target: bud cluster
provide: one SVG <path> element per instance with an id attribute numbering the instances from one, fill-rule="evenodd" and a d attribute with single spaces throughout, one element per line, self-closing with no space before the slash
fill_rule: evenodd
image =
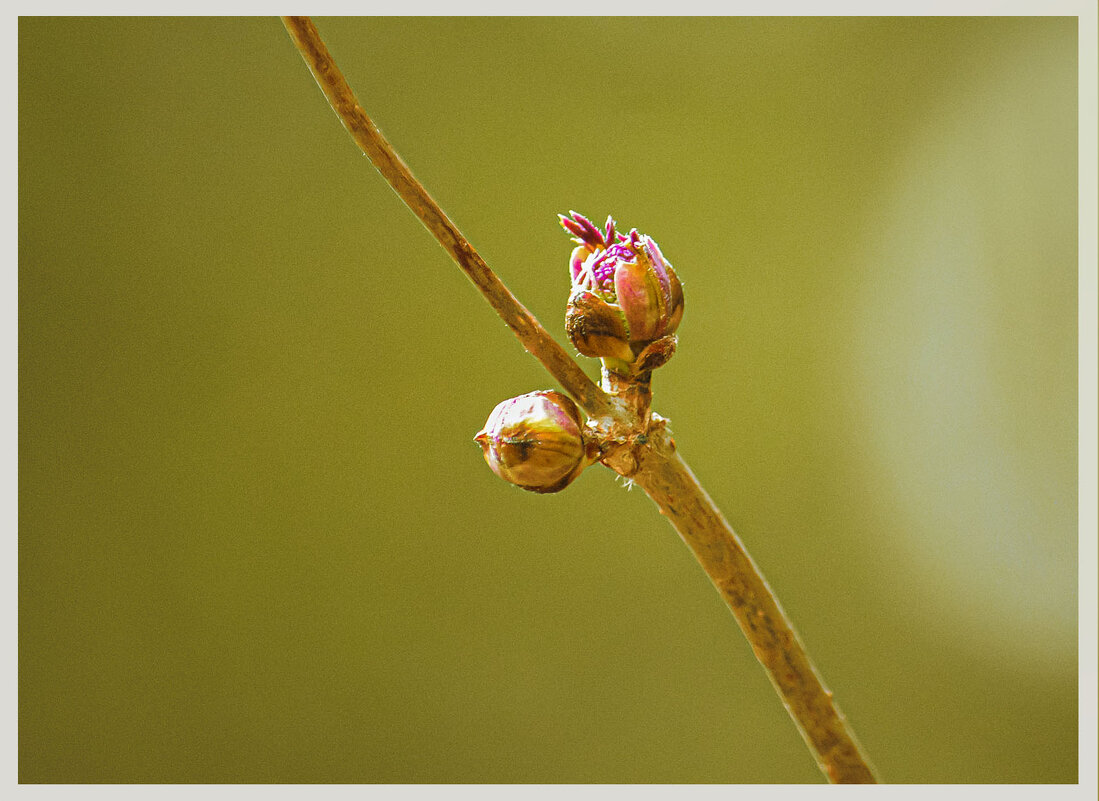
<path id="1" fill-rule="evenodd" d="M 682 288 L 676 273 L 652 239 L 632 229 L 627 236 L 617 231 L 615 221 L 609 217 L 603 230 L 576 212 L 560 216 L 561 223 L 577 243 L 570 256 L 571 290 L 566 311 L 566 332 L 580 354 L 601 358 L 607 374 L 647 392 L 650 371 L 663 364 L 673 355 L 677 341 L 674 334 L 681 320 L 684 306 Z M 476 438 L 491 469 L 501 478 L 526 490 L 542 493 L 558 492 L 570 484 L 585 468 L 599 458 L 600 444 L 585 438 L 584 419 L 573 400 L 555 391 L 537 391 L 498 403 Z"/>

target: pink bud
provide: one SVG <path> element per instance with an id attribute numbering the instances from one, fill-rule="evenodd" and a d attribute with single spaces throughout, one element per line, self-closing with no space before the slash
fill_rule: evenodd
<path id="1" fill-rule="evenodd" d="M 682 318 L 684 306 L 682 287 L 673 267 L 664 257 L 654 240 L 633 230 L 627 236 L 617 232 L 613 219 L 609 217 L 604 230 L 600 231 L 585 217 L 572 211 L 569 217 L 560 214 L 562 226 L 575 235 L 577 244 L 570 257 L 570 271 L 573 287 L 566 316 L 566 329 L 580 353 L 615 360 L 629 364 L 651 343 L 674 333 Z"/>

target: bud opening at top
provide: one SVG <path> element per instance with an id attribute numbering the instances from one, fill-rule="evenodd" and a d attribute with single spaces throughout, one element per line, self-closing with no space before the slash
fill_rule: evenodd
<path id="1" fill-rule="evenodd" d="M 673 335 L 682 318 L 684 305 L 682 287 L 673 267 L 664 257 L 655 241 L 633 229 L 627 235 L 618 231 L 614 220 L 610 216 L 602 230 L 582 215 L 571 211 L 569 216 L 559 215 L 562 226 L 573 235 L 577 244 L 569 258 L 572 290 L 566 315 L 566 329 L 574 345 L 582 354 L 612 360 L 628 369 L 639 354 L 655 341 Z"/>

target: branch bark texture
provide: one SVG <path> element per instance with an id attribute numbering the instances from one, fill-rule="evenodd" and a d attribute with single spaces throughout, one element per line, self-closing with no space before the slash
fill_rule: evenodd
<path id="1" fill-rule="evenodd" d="M 672 438 L 658 418 L 645 437 L 645 444 L 629 446 L 609 458 L 612 467 L 635 482 L 655 502 L 686 543 L 733 614 L 825 775 L 834 783 L 876 783 L 876 778 L 850 727 L 815 668 L 797 634 L 767 582 L 726 520 L 677 451 Z"/>
<path id="2" fill-rule="evenodd" d="M 353 139 L 410 209 L 448 252 L 529 352 L 535 356 L 584 409 L 592 414 L 607 414 L 615 408 L 611 398 L 600 389 L 500 280 L 412 173 L 362 108 L 309 17 L 283 17 L 286 27 L 330 104 Z"/>
<path id="3" fill-rule="evenodd" d="M 599 388 L 498 278 L 415 177 L 364 112 L 308 17 L 283 17 L 284 23 L 319 85 L 348 132 L 406 204 L 448 252 L 529 351 L 591 417 L 589 433 L 602 444 L 602 463 L 641 486 L 677 530 L 726 602 L 827 778 L 834 783 L 870 783 L 877 781 L 850 728 L 815 669 L 797 635 L 763 577 L 731 527 L 679 455 L 661 417 L 650 412 L 648 383 L 624 382 L 604 372 L 603 388 Z"/>

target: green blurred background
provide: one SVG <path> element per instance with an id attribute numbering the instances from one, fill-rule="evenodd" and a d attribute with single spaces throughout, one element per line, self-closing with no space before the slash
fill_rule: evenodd
<path id="1" fill-rule="evenodd" d="M 471 439 L 498 400 L 553 385 L 348 139 L 277 19 L 20 19 L 19 38 L 19 780 L 27 782 L 822 782 L 822 777 L 727 610 L 682 543 L 646 498 L 597 466 L 557 497 L 526 494 L 494 478 Z M 319 19 L 316 23 L 369 113 L 502 278 L 562 341 L 569 244 L 554 215 L 571 208 L 653 234 L 686 283 L 687 308 L 677 357 L 656 375 L 656 409 L 671 419 L 678 445 L 766 574 L 885 780 L 896 782 L 1075 782 L 1077 773 L 1076 519 L 1077 239 L 1076 19 L 869 19 Z"/>

